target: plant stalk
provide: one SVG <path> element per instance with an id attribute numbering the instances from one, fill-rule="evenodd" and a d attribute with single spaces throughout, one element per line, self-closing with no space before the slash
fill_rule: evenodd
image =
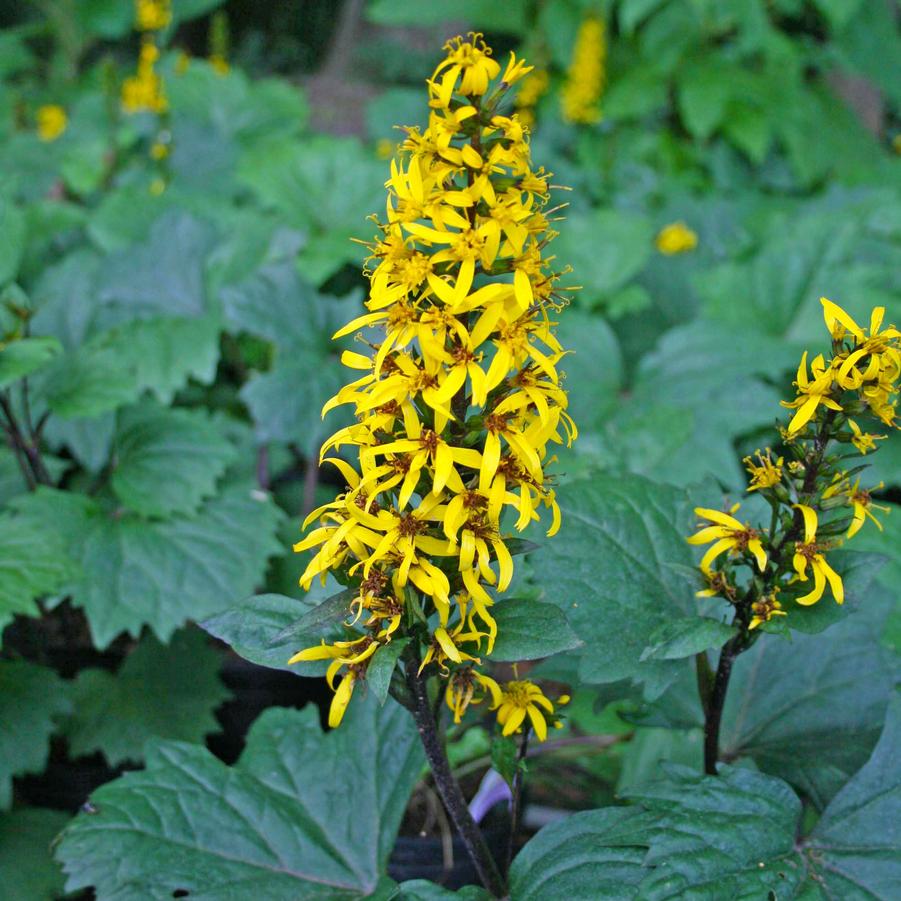
<path id="1" fill-rule="evenodd" d="M 513 779 L 512 791 L 510 831 L 507 852 L 505 872 L 509 873 L 515 850 L 515 843 L 521 818 L 522 796 L 524 777 L 523 769 L 528 750 L 529 727 L 525 725 L 517 757 L 516 766 Z"/>
<path id="2" fill-rule="evenodd" d="M 721 651 L 711 691 L 704 706 L 705 715 L 704 738 L 704 768 L 707 775 L 717 775 L 717 763 L 719 755 L 719 738 L 723 711 L 734 661 L 748 646 L 746 634 L 744 630 L 724 644 Z"/>
<path id="3" fill-rule="evenodd" d="M 495 897 L 503 897 L 505 890 L 499 871 L 478 826 L 471 815 L 459 784 L 453 775 L 429 700 L 425 678 L 418 671 L 419 663 L 413 659 L 406 662 L 406 675 L 412 698 L 412 712 L 438 792 L 473 862 L 482 883 Z"/>

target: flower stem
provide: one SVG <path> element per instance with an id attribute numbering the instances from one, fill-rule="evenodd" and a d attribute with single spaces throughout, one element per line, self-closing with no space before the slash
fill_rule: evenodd
<path id="1" fill-rule="evenodd" d="M 510 866 L 514 855 L 516 837 L 519 830 L 522 802 L 522 794 L 524 778 L 524 763 L 528 750 L 529 727 L 525 725 L 519 748 L 513 780 L 512 788 L 511 815 L 510 831 L 507 852 L 505 872 L 509 873 Z"/>
<path id="2" fill-rule="evenodd" d="M 704 767 L 706 775 L 717 775 L 717 764 L 719 753 L 719 739 L 722 715 L 734 660 L 741 651 L 740 639 L 744 637 L 740 634 L 729 640 L 722 648 L 712 688 L 705 705 L 704 748 Z"/>
<path id="3" fill-rule="evenodd" d="M 495 897 L 501 898 L 506 892 L 498 869 L 478 826 L 471 815 L 459 784 L 453 775 L 444 745 L 441 740 L 429 700 L 425 678 L 418 671 L 419 663 L 411 659 L 406 662 L 406 676 L 412 697 L 412 712 L 438 792 L 473 862 L 482 883 Z"/>

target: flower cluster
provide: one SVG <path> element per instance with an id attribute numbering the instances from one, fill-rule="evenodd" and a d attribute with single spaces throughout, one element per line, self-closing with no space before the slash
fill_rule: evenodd
<path id="1" fill-rule="evenodd" d="M 775 595 L 788 593 L 798 605 L 812 605 L 822 598 L 827 588 L 839 605 L 845 600 L 842 579 L 827 559 L 827 552 L 855 536 L 869 519 L 882 529 L 873 511 L 889 509 L 873 503 L 870 490 L 860 487 L 859 466 L 848 472 L 841 467 L 848 454 L 839 455 L 833 450 L 851 445 L 863 456 L 872 451 L 885 436 L 867 433 L 854 417 L 866 417 L 887 427 L 897 427 L 897 399 L 901 369 L 901 332 L 893 326 L 883 328 L 884 308 L 874 308 L 868 329 L 860 327 L 845 310 L 822 297 L 824 319 L 832 339 L 832 356 L 818 355 L 808 364 L 806 351 L 797 370 L 795 398 L 782 404 L 795 412 L 782 433 L 785 453 L 776 457 L 770 448 L 744 460 L 750 479 L 748 491 L 757 491 L 772 506 L 772 524 L 767 531 L 736 519 L 737 504 L 727 513 L 704 508 L 695 509 L 703 521 L 698 531 L 688 539 L 693 544 L 709 544 L 699 565 L 708 585 L 699 595 L 724 597 L 736 608 L 738 618 L 749 631 L 774 617 L 787 615 Z M 744 564 L 756 573 L 744 590 L 736 583 L 735 564 Z M 712 567 L 717 560 L 724 561 L 718 571 Z"/>
<path id="2" fill-rule="evenodd" d="M 46 143 L 55 141 L 65 132 L 68 122 L 67 114 L 64 108 L 55 104 L 50 104 L 39 107 L 36 114 L 36 123 L 38 136 L 40 140 Z"/>
<path id="3" fill-rule="evenodd" d="M 607 45 L 605 24 L 601 18 L 590 14 L 581 22 L 566 79 L 561 91 L 561 107 L 564 120 L 569 122 L 589 124 L 601 121 L 599 102 L 606 83 L 606 67 Z"/>
<path id="4" fill-rule="evenodd" d="M 548 90 L 550 79 L 547 69 L 541 68 L 535 68 L 521 82 L 516 99 L 516 113 L 519 120 L 525 127 L 532 128 L 535 123 L 535 108 L 540 100 Z"/>
<path id="5" fill-rule="evenodd" d="M 576 435 L 556 366 L 564 352 L 555 336 L 552 316 L 566 303 L 555 286 L 561 274 L 545 251 L 554 234 L 547 219 L 548 173 L 532 168 L 527 135 L 521 122 L 498 109 L 510 86 L 530 71 L 512 55 L 503 73 L 479 35 L 452 40 L 428 84 L 430 115 L 427 129 L 410 128 L 391 166 L 386 217 L 371 248 L 367 312 L 339 331 L 335 337 L 378 328 L 380 341 L 359 340 L 365 352 L 344 351 L 343 363 L 360 375 L 326 403 L 323 413 L 343 403 L 353 406 L 357 422 L 333 434 L 322 447 L 322 458 L 338 469 L 346 483 L 345 493 L 311 513 L 304 525 L 319 523 L 294 549 L 315 552 L 300 580 L 303 588 L 330 572 L 355 589 L 349 612 L 365 635 L 302 650 L 291 661 L 329 659 L 329 681 L 344 672 L 331 708 L 330 723 L 338 724 L 352 692 L 378 649 L 402 634 L 421 642 L 420 669 L 431 666 L 449 680 L 448 699 L 456 715 L 488 696 L 498 711 L 507 710 L 495 682 L 475 669 L 492 650 L 497 633 L 492 594 L 507 591 L 514 573 L 513 550 L 501 524 L 504 514 L 519 532 L 550 510 L 550 536 L 559 527 L 559 512 L 547 467 L 554 459 L 548 445 L 570 444 Z M 504 714 L 505 729 L 521 728 L 523 717 Z M 348 448 L 353 463 L 334 454 Z M 535 730 L 537 716 L 525 705 Z"/>
<path id="6" fill-rule="evenodd" d="M 135 27 L 142 33 L 140 54 L 135 74 L 127 77 L 123 83 L 121 93 L 122 108 L 129 113 L 148 111 L 159 114 L 165 112 L 168 108 L 163 81 L 156 68 L 160 53 L 156 38 L 156 33 L 168 26 L 171 21 L 171 0 L 136 0 L 135 9 Z"/>

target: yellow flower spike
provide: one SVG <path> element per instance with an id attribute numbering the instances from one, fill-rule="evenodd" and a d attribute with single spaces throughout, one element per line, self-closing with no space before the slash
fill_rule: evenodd
<path id="1" fill-rule="evenodd" d="M 814 578 L 814 587 L 809 593 L 796 599 L 798 603 L 806 606 L 814 604 L 821 598 L 828 583 L 836 603 L 842 604 L 844 600 L 844 590 L 841 578 L 827 562 L 823 552 L 829 546 L 817 543 L 818 517 L 816 511 L 807 505 L 797 504 L 792 505 L 801 512 L 804 526 L 804 540 L 795 543 L 793 563 L 796 574 L 795 581 L 808 581 L 807 569 L 809 564 Z"/>
<path id="2" fill-rule="evenodd" d="M 48 104 L 38 108 L 36 115 L 36 123 L 38 136 L 41 141 L 47 143 L 55 141 L 67 130 L 68 118 L 65 110 L 62 106 L 55 104 Z"/>
<path id="3" fill-rule="evenodd" d="M 665 255 L 676 255 L 694 250 L 698 244 L 698 235 L 681 220 L 664 226 L 655 238 L 655 245 L 658 251 Z"/>
<path id="4" fill-rule="evenodd" d="M 566 81 L 561 92 L 562 115 L 567 122 L 590 124 L 601 120 L 601 112 L 598 104 L 606 83 L 606 61 L 607 47 L 605 23 L 598 17 L 590 14 L 582 22 L 579 28 Z"/>
<path id="5" fill-rule="evenodd" d="M 135 0 L 135 25 L 138 30 L 146 32 L 162 30 L 170 24 L 172 16 L 171 0 Z"/>
<path id="6" fill-rule="evenodd" d="M 515 529 L 521 530 L 550 510 L 550 535 L 560 527 L 560 512 L 547 471 L 556 458 L 548 449 L 577 437 L 557 368 L 564 355 L 551 317 L 567 303 L 557 284 L 565 269 L 555 269 L 546 249 L 554 234 L 548 224 L 548 173 L 532 167 L 527 132 L 499 105 L 511 83 L 528 75 L 529 67 L 512 56 L 503 73 L 479 34 L 447 43 L 447 55 L 428 80 L 429 124 L 425 130 L 410 128 L 389 168 L 385 211 L 366 263 L 370 287 L 363 311 L 335 333 L 336 339 L 367 329 L 341 358 L 353 377 L 324 405 L 323 413 L 348 404 L 357 420 L 323 441 L 320 458 L 336 465 L 348 489 L 310 514 L 295 550 L 312 554 L 300 579 L 303 588 L 335 571 L 358 588 L 349 604 L 347 625 L 366 629 L 378 644 L 395 635 L 415 635 L 423 648 L 422 668 L 435 665 L 443 678 L 479 659 L 473 654 L 493 651 L 499 625 L 490 612 L 496 596 L 511 586 L 516 565 L 501 524 L 504 507 L 513 507 Z M 329 659 L 329 679 L 356 666 L 355 679 L 363 679 L 375 644 L 334 644 L 295 659 Z M 456 717 L 492 686 L 477 674 L 448 695 Z"/>

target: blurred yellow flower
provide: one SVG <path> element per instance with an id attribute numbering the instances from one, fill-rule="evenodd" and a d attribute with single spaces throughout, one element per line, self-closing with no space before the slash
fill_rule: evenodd
<path id="1" fill-rule="evenodd" d="M 66 130 L 68 121 L 66 111 L 59 105 L 51 104 L 42 106 L 37 110 L 36 119 L 38 136 L 42 142 L 52 142 L 58 139 Z"/>
<path id="2" fill-rule="evenodd" d="M 599 102 L 606 83 L 606 67 L 607 45 L 605 23 L 598 17 L 590 14 L 582 21 L 577 35 L 572 58 L 561 93 L 562 114 L 565 121 L 586 124 L 598 122 L 602 117 Z"/>
<path id="3" fill-rule="evenodd" d="M 171 22 L 172 15 L 171 6 L 171 0 L 135 0 L 135 24 L 137 29 L 144 32 L 161 30 Z"/>
<path id="4" fill-rule="evenodd" d="M 676 255 L 694 250 L 698 244 L 698 235 L 682 220 L 664 226 L 658 234 L 655 241 L 656 248 L 661 253 L 667 255 Z"/>

